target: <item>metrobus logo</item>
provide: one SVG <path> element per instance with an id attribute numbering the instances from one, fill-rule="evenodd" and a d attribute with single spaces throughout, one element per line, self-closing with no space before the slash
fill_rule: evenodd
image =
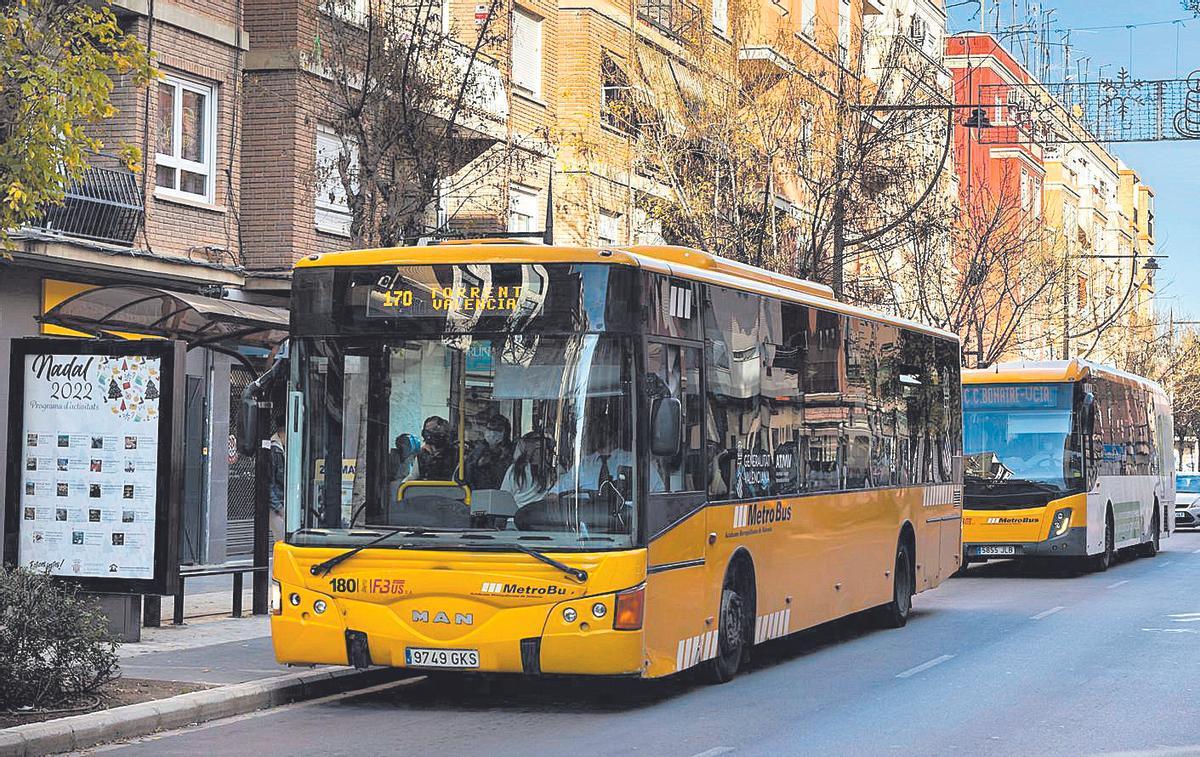
<path id="1" fill-rule="evenodd" d="M 768 505 L 760 507 L 752 504 L 736 506 L 734 510 L 733 521 L 733 527 L 737 528 L 788 521 L 792 519 L 792 506 L 785 506 L 781 503 L 777 503 L 773 506 Z"/>
<path id="2" fill-rule="evenodd" d="M 1040 523 L 1040 520 L 1036 518 L 1026 517 L 1019 518 L 1005 517 L 992 517 L 987 519 L 986 523 L 990 525 L 995 524 L 1033 524 Z"/>
<path id="3" fill-rule="evenodd" d="M 566 589 L 556 586 L 537 586 L 498 582 L 483 582 L 480 593 L 491 594 L 499 594 L 529 596 L 548 596 L 567 595 Z"/>

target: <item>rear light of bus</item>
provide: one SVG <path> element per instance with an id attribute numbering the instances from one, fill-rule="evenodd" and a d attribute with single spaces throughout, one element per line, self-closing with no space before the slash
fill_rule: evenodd
<path id="1" fill-rule="evenodd" d="M 613 626 L 614 630 L 641 630 L 643 623 L 645 600 L 645 584 L 636 587 L 616 594 L 615 608 Z"/>

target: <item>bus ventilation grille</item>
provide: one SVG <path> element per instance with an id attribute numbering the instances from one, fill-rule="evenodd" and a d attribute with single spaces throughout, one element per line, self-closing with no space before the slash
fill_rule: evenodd
<path id="1" fill-rule="evenodd" d="M 345 633 L 348 663 L 358 669 L 366 669 L 372 665 L 367 634 L 360 631 L 347 630 Z"/>
<path id="2" fill-rule="evenodd" d="M 521 657 L 523 672 L 527 674 L 540 674 L 540 637 L 522 639 L 520 643 Z"/>

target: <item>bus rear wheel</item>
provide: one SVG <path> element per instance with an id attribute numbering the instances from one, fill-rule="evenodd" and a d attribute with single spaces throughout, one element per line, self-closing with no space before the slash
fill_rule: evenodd
<path id="1" fill-rule="evenodd" d="M 913 568 L 913 559 L 910 546 L 902 540 L 898 546 L 893 574 L 893 600 L 875 610 L 880 625 L 887 628 L 900 628 L 905 626 L 911 612 L 912 598 L 915 593 L 915 572 Z"/>
<path id="2" fill-rule="evenodd" d="M 1144 557 L 1151 558 L 1157 555 L 1160 549 L 1160 536 L 1159 507 L 1157 502 L 1155 502 L 1155 507 L 1151 522 L 1151 530 L 1152 532 L 1150 540 L 1140 545 L 1138 549 L 1139 556 Z"/>
<path id="3" fill-rule="evenodd" d="M 717 655 L 707 664 L 706 675 L 710 682 L 717 684 L 724 683 L 732 679 L 737 673 L 746 656 L 749 630 L 752 626 L 749 616 L 752 599 L 748 594 L 752 590 L 736 571 L 727 581 L 722 591 L 718 626 Z"/>

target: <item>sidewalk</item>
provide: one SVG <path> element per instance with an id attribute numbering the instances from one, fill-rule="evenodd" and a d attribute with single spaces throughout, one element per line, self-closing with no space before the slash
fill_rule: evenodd
<path id="1" fill-rule="evenodd" d="M 86 749 L 101 743 L 126 739 L 291 702 L 389 682 L 408 677 L 404 671 L 382 668 L 363 671 L 342 667 L 290 668 L 274 661 L 268 616 L 228 617 L 232 606 L 231 587 L 221 590 L 216 584 L 203 586 L 209 591 L 187 595 L 185 625 L 171 626 L 169 601 L 164 601 L 163 627 L 142 629 L 142 641 L 123 645 L 118 649 L 122 678 L 132 681 L 141 680 L 206 686 L 204 690 L 82 714 L 0 729 L 0 755 L 31 756 Z M 247 587 L 244 608 L 250 608 L 250 591 Z"/>

